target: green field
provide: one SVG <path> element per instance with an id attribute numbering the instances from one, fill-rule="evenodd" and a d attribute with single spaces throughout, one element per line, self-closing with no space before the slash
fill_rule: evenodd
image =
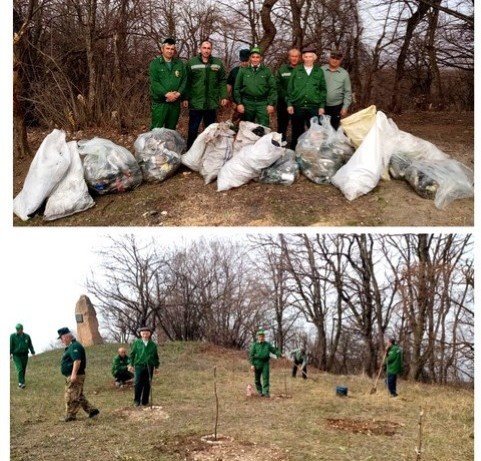
<path id="1" fill-rule="evenodd" d="M 26 390 L 18 390 L 13 363 L 11 367 L 11 460 L 131 461 L 150 460 L 237 460 L 241 461 L 272 460 L 324 460 L 355 461 L 414 460 L 418 436 L 419 408 L 425 409 L 422 461 L 466 461 L 474 459 L 474 396 L 472 391 L 403 381 L 399 385 L 399 399 L 389 398 L 383 384 L 379 384 L 377 393 L 370 395 L 372 381 L 358 376 L 347 377 L 316 373 L 309 369 L 311 380 L 290 379 L 290 363 L 284 359 L 273 361 L 271 372 L 271 399 L 246 398 L 246 386 L 252 379 L 245 353 L 197 343 L 169 343 L 160 349 L 161 365 L 159 374 L 154 377 L 153 409 L 137 409 L 132 406 L 133 389 L 116 389 L 110 374 L 110 363 L 119 345 L 112 344 L 87 348 L 88 364 L 85 391 L 87 398 L 102 410 L 98 418 L 88 419 L 84 413 L 79 413 L 77 422 L 64 423 L 59 421 L 63 414 L 63 380 L 59 368 L 61 349 L 40 354 L 29 361 Z M 234 439 L 216 447 L 202 443 L 200 437 L 213 433 L 215 412 L 213 388 L 213 367 L 217 366 L 217 384 L 220 406 L 218 432 Z M 335 397 L 335 385 L 346 385 L 349 389 L 349 398 Z"/>

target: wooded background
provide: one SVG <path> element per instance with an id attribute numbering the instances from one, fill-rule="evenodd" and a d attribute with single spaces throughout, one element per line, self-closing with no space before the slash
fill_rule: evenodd
<path id="1" fill-rule="evenodd" d="M 140 325 L 150 325 L 155 328 L 158 340 L 207 341 L 226 347 L 244 349 L 249 345 L 259 327 L 268 329 L 268 338 L 284 352 L 303 345 L 309 349 L 312 364 L 325 371 L 346 374 L 364 372 L 371 377 L 377 371 L 385 349 L 385 340 L 393 335 L 404 349 L 405 375 L 411 379 L 439 383 L 474 382 L 474 286 L 473 243 L 470 235 L 407 234 L 403 235 L 349 234 L 324 235 L 290 234 L 256 234 L 240 239 L 200 239 L 184 242 L 141 241 L 132 236 L 114 239 L 99 252 L 101 262 L 88 279 L 86 287 L 101 317 L 105 331 L 114 341 L 127 342 L 133 339 Z"/>
<path id="2" fill-rule="evenodd" d="M 20 158 L 30 154 L 26 134 L 27 126 L 59 127 L 74 131 L 89 126 L 110 126 L 125 132 L 148 119 L 150 115 L 148 64 L 158 53 L 161 41 L 168 36 L 177 38 L 179 57 L 186 59 L 196 54 L 201 40 L 208 37 L 214 41 L 214 55 L 221 57 L 229 69 L 236 64 L 239 49 L 257 43 L 265 50 L 265 61 L 274 70 L 284 61 L 289 47 L 314 44 L 323 63 L 332 47 L 341 48 L 345 54 L 343 65 L 350 73 L 354 92 L 352 111 L 375 103 L 380 109 L 397 113 L 407 109 L 422 110 L 474 110 L 474 0 L 388 0 L 382 1 L 332 0 L 207 0 L 201 2 L 186 0 L 14 0 L 13 5 L 13 43 L 14 155 Z"/>

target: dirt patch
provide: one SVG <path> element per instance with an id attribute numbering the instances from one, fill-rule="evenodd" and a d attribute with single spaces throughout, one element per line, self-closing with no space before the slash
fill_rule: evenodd
<path id="1" fill-rule="evenodd" d="M 326 419 L 326 420 L 329 427 L 339 430 L 355 433 L 360 433 L 368 435 L 380 435 L 393 436 L 398 428 L 403 425 L 392 421 L 376 420 L 343 419 Z"/>
<path id="2" fill-rule="evenodd" d="M 143 183 L 132 192 L 95 197 L 96 206 L 84 212 L 51 222 L 46 222 L 39 216 L 25 223 L 17 217 L 13 218 L 13 225 L 44 226 L 321 226 L 472 226 L 474 222 L 474 201 L 470 199 L 457 200 L 445 210 L 437 210 L 433 201 L 420 197 L 406 182 L 399 180 L 383 181 L 370 193 L 351 202 L 347 201 L 339 190 L 331 185 L 316 185 L 302 176 L 290 187 L 253 183 L 222 193 L 217 192 L 215 183 L 205 186 L 201 176 L 181 167 L 177 174 L 162 183 L 152 184 Z M 443 151 L 473 169 L 474 163 L 474 126 L 473 113 L 424 112 L 420 113 L 407 113 L 393 118 L 399 128 L 434 143 Z M 68 140 L 98 136 L 108 138 L 133 152 L 133 144 L 138 134 L 145 131 L 146 127 L 140 127 L 128 135 L 120 135 L 114 131 L 98 128 L 68 134 Z M 14 197 L 21 189 L 31 161 L 29 158 L 14 161 L 13 193 Z M 29 129 L 28 138 L 34 153 L 49 130 Z"/>
<path id="3" fill-rule="evenodd" d="M 153 405 L 152 407 L 148 406 L 144 407 L 124 408 L 117 410 L 115 413 L 121 417 L 129 420 L 134 422 L 149 421 L 149 422 L 156 421 L 163 421 L 168 419 L 169 415 L 163 410 L 161 406 L 157 406 Z"/>

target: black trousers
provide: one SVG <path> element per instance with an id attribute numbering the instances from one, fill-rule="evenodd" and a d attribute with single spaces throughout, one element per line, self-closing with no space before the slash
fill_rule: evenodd
<path id="1" fill-rule="evenodd" d="M 130 380 L 133 378 L 133 374 L 130 371 L 126 370 L 119 370 L 115 375 L 115 380 L 118 382 L 125 382 Z"/>
<path id="2" fill-rule="evenodd" d="M 300 366 L 302 365 L 302 362 L 297 362 L 295 361 L 293 366 L 292 373 L 292 377 L 296 378 L 298 368 L 300 367 L 301 369 L 303 379 L 307 379 L 307 365 L 304 365 L 304 367 Z"/>
<path id="3" fill-rule="evenodd" d="M 203 120 L 204 129 L 211 124 L 216 122 L 216 110 L 203 110 L 191 109 L 189 112 L 188 139 L 187 140 L 187 150 L 191 147 L 195 140 L 198 135 L 198 131 L 201 123 Z"/>
<path id="4" fill-rule="evenodd" d="M 292 132 L 291 149 L 295 150 L 297 143 L 299 137 L 304 133 L 305 129 L 310 127 L 310 119 L 313 117 L 318 116 L 318 107 L 294 107 L 294 113 L 291 117 L 292 123 Z"/>
<path id="5" fill-rule="evenodd" d="M 153 366 L 136 366 L 135 369 L 134 394 L 134 402 L 140 404 L 144 405 L 148 405 L 150 396 L 151 386 L 151 381 L 153 374 Z"/>
<path id="6" fill-rule="evenodd" d="M 284 99 L 279 99 L 276 107 L 277 117 L 277 132 L 282 134 L 282 140 L 285 141 L 289 122 L 291 118 L 290 114 L 288 114 L 287 109 L 287 105 Z"/>
<path id="7" fill-rule="evenodd" d="M 395 396 L 397 396 L 397 388 L 396 390 L 397 384 L 397 375 L 388 373 L 387 376 L 387 384 L 390 395 Z"/>
<path id="8" fill-rule="evenodd" d="M 326 106 L 325 109 L 325 115 L 329 115 L 331 117 L 330 121 L 332 126 L 335 130 L 337 130 L 340 124 L 341 117 L 340 115 L 341 109 L 342 111 L 343 104 L 339 104 L 341 105 L 331 106 Z"/>

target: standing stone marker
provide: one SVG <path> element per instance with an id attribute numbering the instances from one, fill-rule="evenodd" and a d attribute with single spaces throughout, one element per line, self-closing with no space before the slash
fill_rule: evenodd
<path id="1" fill-rule="evenodd" d="M 99 327 L 96 312 L 88 296 L 82 295 L 77 302 L 75 310 L 75 314 L 77 325 L 77 337 L 81 344 L 85 346 L 89 346 L 99 344 L 103 344 L 103 340 L 99 332 Z"/>

